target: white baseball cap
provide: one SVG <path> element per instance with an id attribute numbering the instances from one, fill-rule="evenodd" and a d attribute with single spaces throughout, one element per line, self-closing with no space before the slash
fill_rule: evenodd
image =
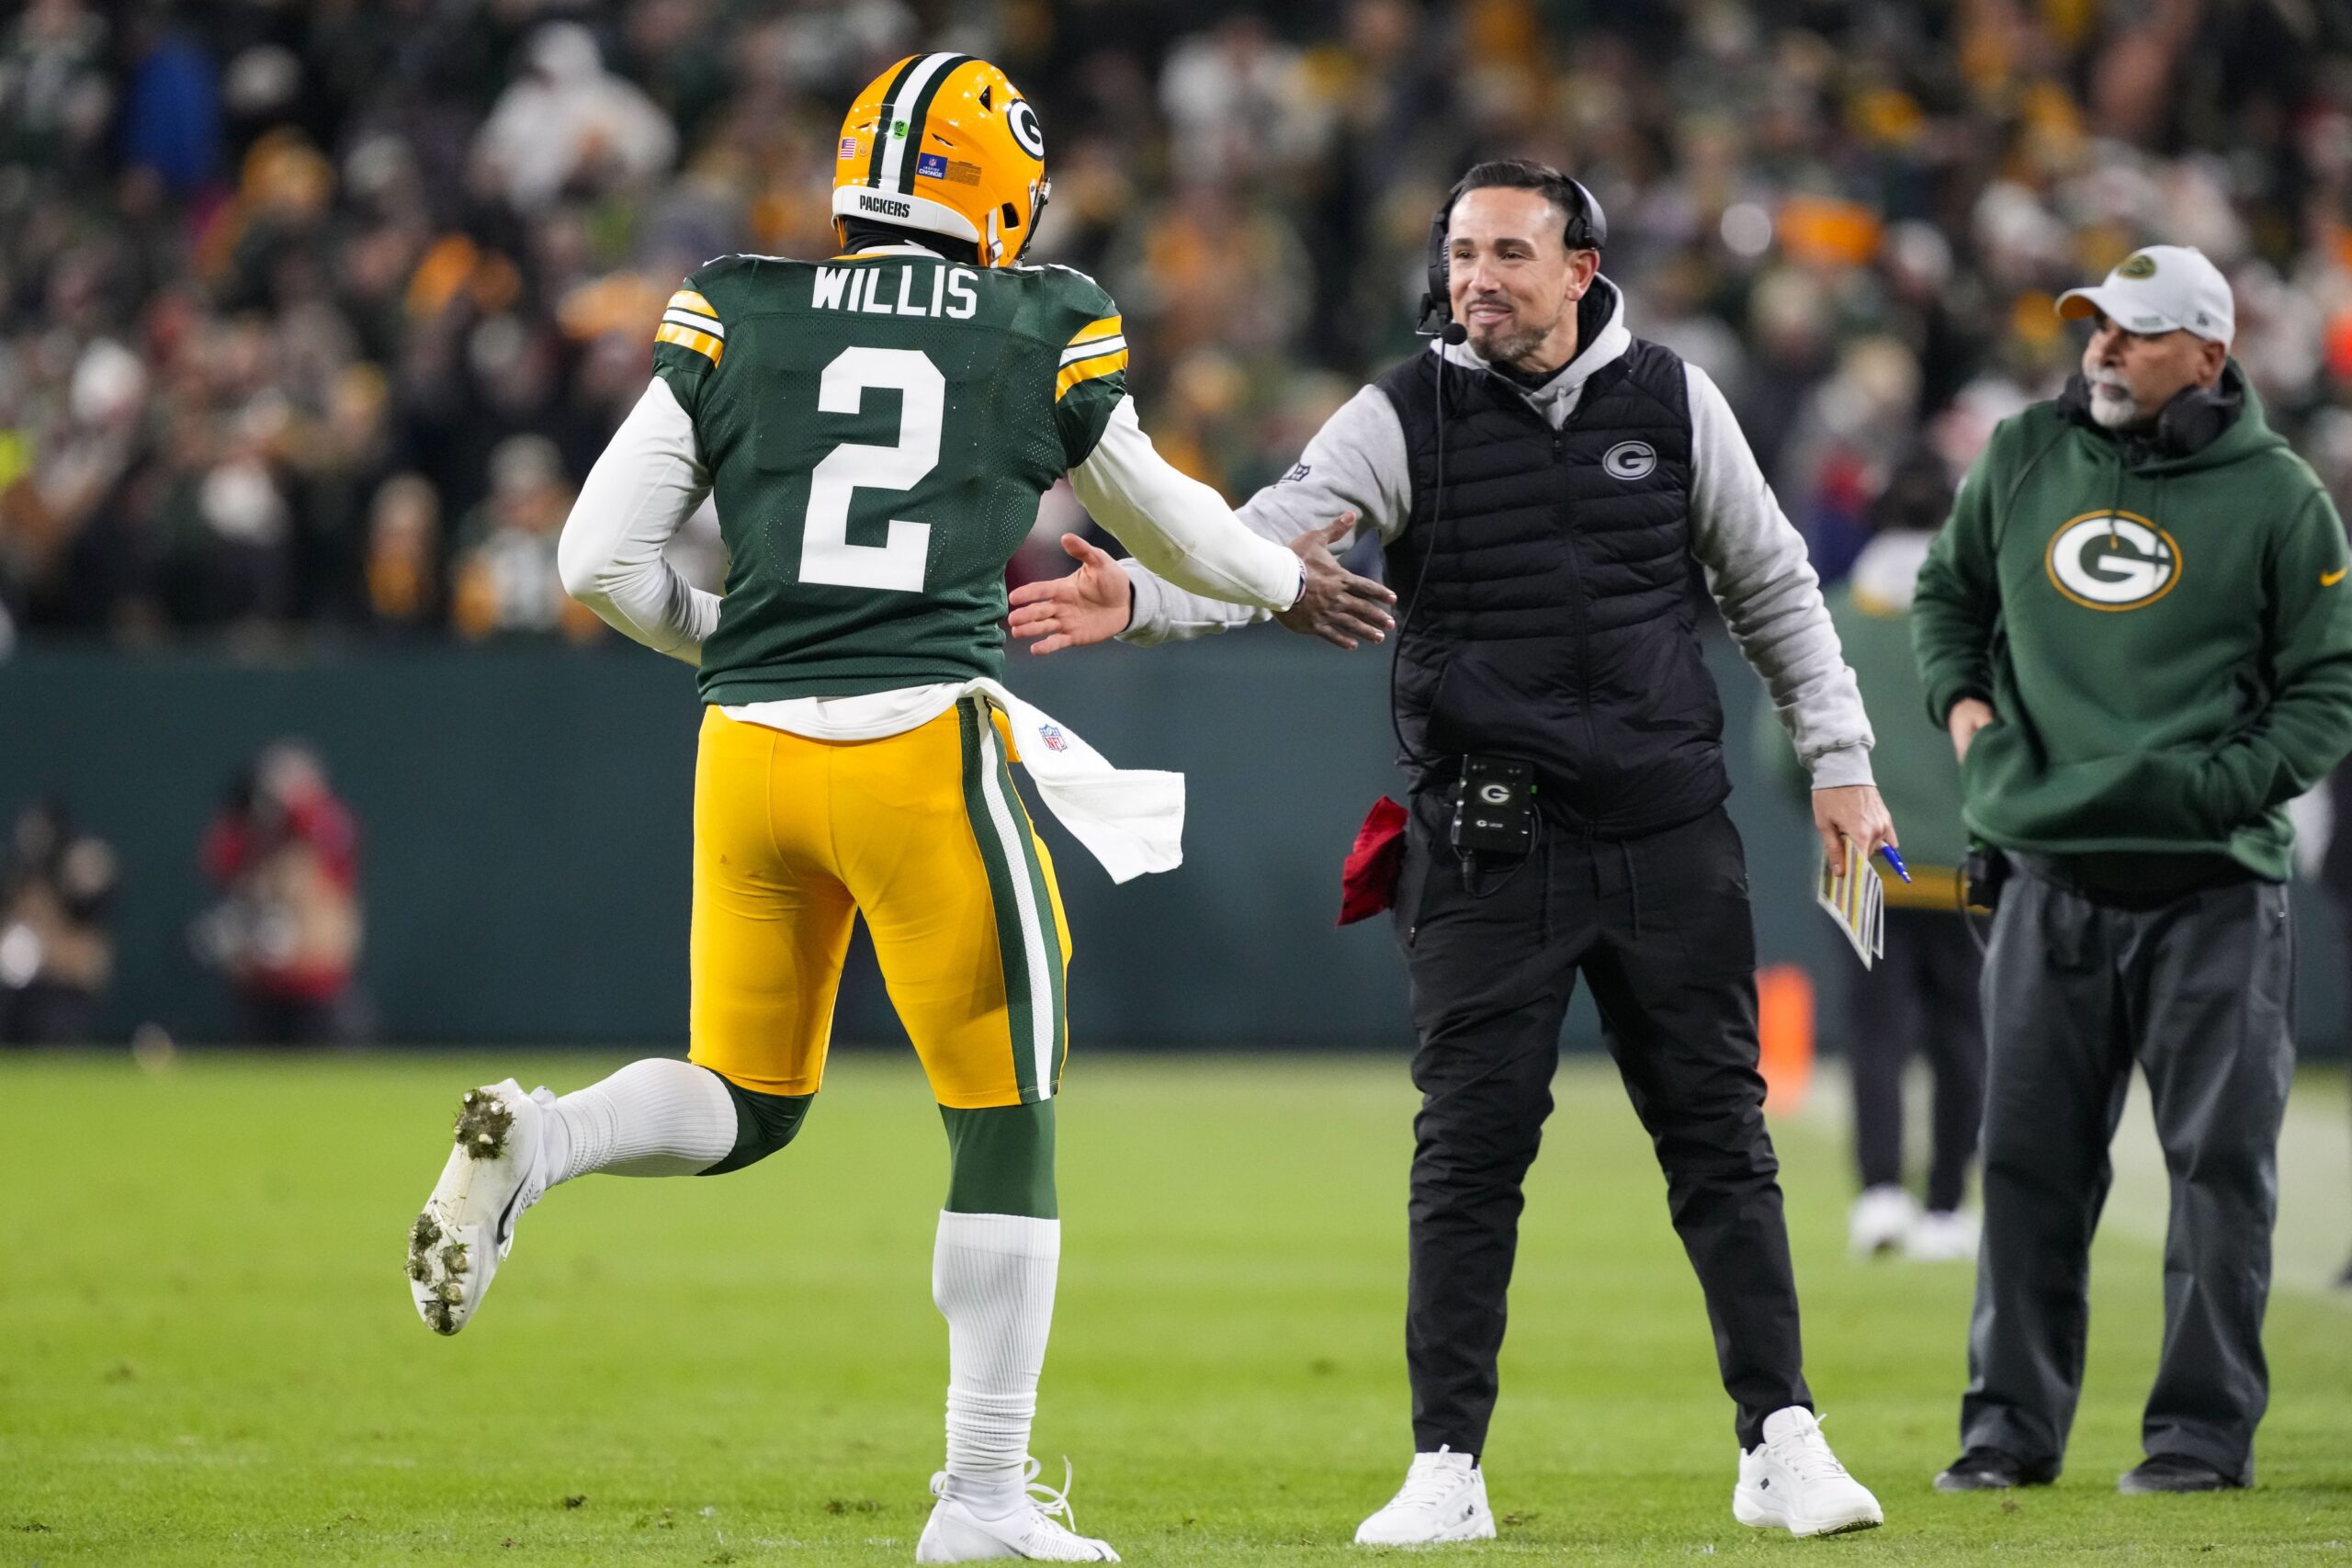
<path id="1" fill-rule="evenodd" d="M 2221 270 L 2199 251 L 2187 246 L 2154 245 L 2137 250 L 2117 265 L 2101 284 L 2071 289 L 2060 297 L 2056 309 L 2063 319 L 2076 320 L 2098 312 L 2131 333 L 2160 333 L 2183 330 L 2226 345 L 2234 338 L 2234 310 L 2232 291 Z"/>

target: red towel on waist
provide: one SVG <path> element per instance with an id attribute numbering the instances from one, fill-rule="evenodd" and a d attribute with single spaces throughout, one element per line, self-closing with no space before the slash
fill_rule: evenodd
<path id="1" fill-rule="evenodd" d="M 1336 924 L 1345 927 L 1389 908 L 1393 904 L 1404 851 L 1407 813 L 1399 804 L 1384 795 L 1368 812 L 1344 863 L 1342 874 L 1342 907 Z"/>

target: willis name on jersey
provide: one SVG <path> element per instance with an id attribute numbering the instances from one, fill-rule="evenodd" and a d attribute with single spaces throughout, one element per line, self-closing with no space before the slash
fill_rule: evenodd
<path id="1" fill-rule="evenodd" d="M 705 702 L 729 705 L 805 696 L 842 696 L 1002 674 L 1005 566 L 1034 524 L 1039 495 L 1091 454 L 1125 390 L 1125 344 L 1115 304 L 1090 277 L 1061 266 L 978 269 L 903 247 L 814 263 L 755 256 L 728 256 L 693 274 L 671 300 L 654 347 L 654 367 L 692 420 L 730 559 L 718 628 L 703 643 L 700 686 Z"/>

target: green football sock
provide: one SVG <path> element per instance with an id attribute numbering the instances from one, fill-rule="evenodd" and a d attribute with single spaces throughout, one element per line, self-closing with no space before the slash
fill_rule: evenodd
<path id="1" fill-rule="evenodd" d="M 1042 1219 L 1057 1219 L 1055 1166 L 1054 1101 L 1047 1100 L 1030 1104 L 977 1109 L 941 1108 L 951 1149 L 951 1182 L 944 1208 L 951 1213 L 1019 1215 Z"/>

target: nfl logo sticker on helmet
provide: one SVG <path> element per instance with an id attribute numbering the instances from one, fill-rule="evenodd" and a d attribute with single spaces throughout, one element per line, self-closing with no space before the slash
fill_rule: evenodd
<path id="1" fill-rule="evenodd" d="M 947 174 L 947 161 L 943 154 L 926 152 L 919 155 L 917 162 L 917 173 L 920 177 L 944 178 Z"/>

